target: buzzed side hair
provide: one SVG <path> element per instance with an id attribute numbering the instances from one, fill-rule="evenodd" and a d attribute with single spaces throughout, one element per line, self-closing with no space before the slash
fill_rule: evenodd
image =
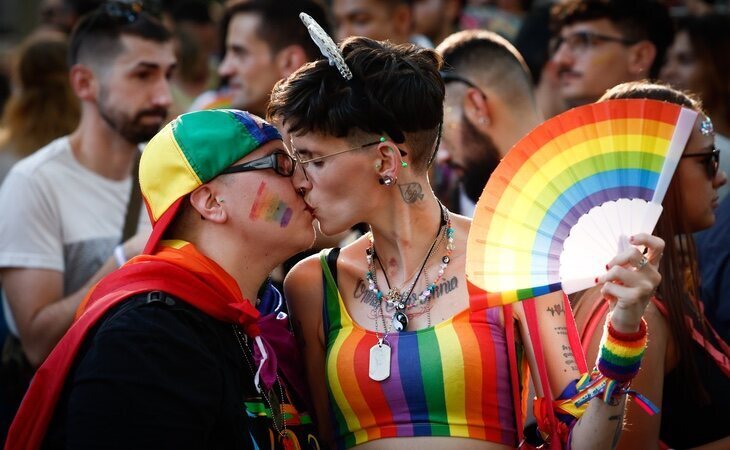
<path id="1" fill-rule="evenodd" d="M 452 71 L 461 76 L 498 92 L 513 105 L 519 108 L 529 107 L 534 108 L 536 104 L 530 73 L 524 60 L 516 48 L 504 38 L 493 32 L 484 30 L 465 30 L 453 34 L 446 38 L 436 49 L 444 59 L 444 72 Z"/>
<path id="2" fill-rule="evenodd" d="M 69 66 L 80 63 L 100 67 L 112 60 L 124 49 L 120 38 L 123 34 L 161 43 L 168 42 L 171 38 L 171 34 L 158 19 L 144 11 L 119 13 L 121 11 L 110 9 L 110 4 L 105 4 L 94 11 L 84 16 L 75 27 L 71 35 L 69 43 Z"/>

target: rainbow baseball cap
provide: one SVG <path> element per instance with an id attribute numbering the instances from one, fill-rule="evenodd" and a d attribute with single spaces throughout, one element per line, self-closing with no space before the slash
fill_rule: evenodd
<path id="1" fill-rule="evenodd" d="M 164 127 L 149 141 L 142 154 L 139 169 L 139 180 L 142 194 L 153 228 L 143 253 L 148 254 L 152 253 L 169 225 L 176 215 L 186 195 L 213 179 L 234 163 L 269 141 L 282 138 L 276 128 L 254 115 L 244 111 L 229 109 L 190 112 L 179 116 Z"/>

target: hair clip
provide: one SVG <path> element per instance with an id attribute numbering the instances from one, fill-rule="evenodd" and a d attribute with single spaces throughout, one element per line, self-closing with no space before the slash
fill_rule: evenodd
<path id="1" fill-rule="evenodd" d="M 331 66 L 335 66 L 345 80 L 350 81 L 353 76 L 342 55 L 334 42 L 314 19 L 303 11 L 299 16 L 301 20 L 307 28 L 312 39 L 319 49 L 323 56 L 327 58 Z"/>
<path id="2" fill-rule="evenodd" d="M 700 124 L 700 131 L 702 135 L 714 135 L 714 127 L 712 122 L 710 118 L 706 116 L 702 121 Z"/>

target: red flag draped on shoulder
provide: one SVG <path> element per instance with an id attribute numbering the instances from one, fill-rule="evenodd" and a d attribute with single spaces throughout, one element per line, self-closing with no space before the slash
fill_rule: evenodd
<path id="1" fill-rule="evenodd" d="M 261 338 L 257 321 L 259 314 L 249 301 L 244 299 L 235 280 L 214 262 L 197 251 L 192 244 L 182 241 L 166 241 L 154 255 L 138 255 L 122 267 L 99 282 L 89 293 L 82 304 L 83 311 L 35 374 L 9 431 L 5 449 L 20 450 L 37 449 L 41 447 L 68 374 L 77 354 L 89 331 L 110 309 L 136 294 L 154 291 L 163 291 L 186 302 L 215 319 L 239 325 L 247 335 L 255 338 L 259 347 L 255 348 L 254 354 L 259 363 L 261 383 L 270 387 L 276 379 L 276 359 L 273 351 Z"/>

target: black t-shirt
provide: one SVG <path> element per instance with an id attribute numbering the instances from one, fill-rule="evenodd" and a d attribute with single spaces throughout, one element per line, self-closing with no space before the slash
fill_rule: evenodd
<path id="1" fill-rule="evenodd" d="M 242 348 L 231 325 L 212 318 L 184 302 L 165 295 L 149 297 L 145 294 L 131 298 L 111 310 L 91 331 L 82 346 L 67 379 L 44 443 L 43 449 L 231 449 L 273 448 L 282 448 L 282 440 L 269 415 L 248 410 L 258 404 L 268 406 L 254 390 L 252 371 L 244 357 L 251 352 Z M 317 448 L 312 425 L 288 426 L 284 433 L 299 441 L 301 448 Z M 287 391 L 276 386 L 271 390 L 280 396 Z M 242 340 L 243 347 L 251 344 Z M 276 420 L 281 432 L 281 421 Z"/>

